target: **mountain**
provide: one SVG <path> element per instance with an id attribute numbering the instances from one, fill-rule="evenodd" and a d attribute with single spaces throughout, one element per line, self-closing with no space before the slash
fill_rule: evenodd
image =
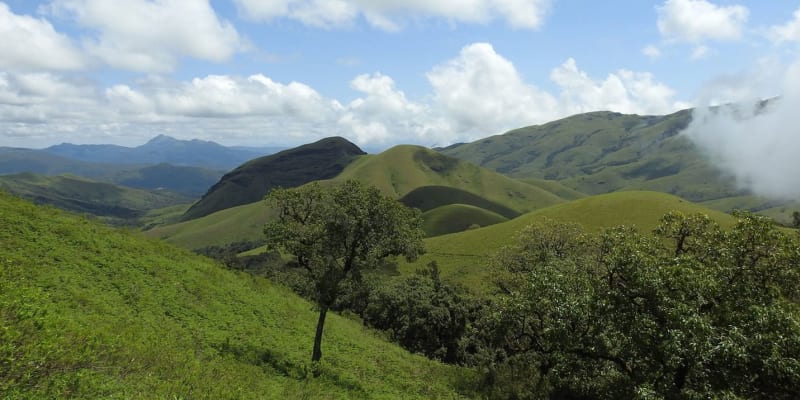
<path id="1" fill-rule="evenodd" d="M 310 303 L 265 279 L 229 270 L 214 261 L 125 230 L 114 229 L 49 207 L 39 207 L 0 192 L 0 361 L 0 392 L 5 399 L 101 398 L 123 399 L 394 398 L 420 399 L 443 398 L 474 398 L 477 393 L 459 393 L 458 384 L 473 379 L 476 374 L 468 369 L 444 365 L 408 352 L 384 340 L 358 322 L 329 312 L 325 328 L 324 355 L 317 377 L 311 378 L 310 356 L 317 316 Z"/>
<path id="2" fill-rule="evenodd" d="M 342 172 L 332 179 L 333 182 L 354 179 L 377 187 L 386 194 L 415 207 L 428 210 L 453 204 L 464 204 L 485 209 L 482 213 L 459 213 L 476 220 L 463 220 L 456 224 L 437 216 L 436 226 L 430 226 L 429 232 L 453 231 L 454 227 L 481 225 L 518 215 L 525 212 L 561 203 L 565 200 L 537 186 L 524 183 L 467 162 L 443 155 L 429 149 L 418 146 L 400 145 L 376 155 L 361 155 L 347 165 Z M 220 206 L 220 211 L 172 225 L 161 226 L 144 233 L 149 236 L 163 239 L 191 250 L 214 245 L 220 246 L 239 241 L 260 241 L 263 237 L 263 224 L 274 215 L 262 200 L 265 190 L 258 190 L 255 195 L 249 194 L 251 203 L 229 208 Z M 234 196 L 252 189 L 253 185 L 235 185 L 233 178 L 223 179 L 232 190 L 215 190 L 218 201 L 225 201 L 227 196 Z M 487 213 L 498 214 L 487 219 Z M 559 184 L 552 183 L 552 188 L 557 188 Z M 450 211 L 444 215 L 454 215 Z"/>
<path id="3" fill-rule="evenodd" d="M 691 122 L 691 109 L 664 116 L 649 116 L 627 115 L 610 112 L 594 112 L 576 115 L 546 124 L 522 128 L 469 143 L 455 145 L 442 149 L 441 153 L 472 162 L 519 179 L 537 178 L 557 181 L 581 193 L 598 194 L 622 190 L 653 190 L 676 195 L 695 202 L 713 200 L 750 194 L 737 188 L 734 181 L 717 170 L 689 139 L 678 133 Z"/>
<path id="4" fill-rule="evenodd" d="M 195 166 L 207 168 L 228 170 L 246 161 L 279 150 L 275 148 L 226 147 L 211 141 L 193 140 L 180 140 L 164 135 L 159 135 L 139 147 L 128 147 L 113 145 L 78 145 L 66 143 L 49 147 L 43 150 L 48 153 L 76 160 L 99 163 L 126 164 L 153 164 L 166 163 L 185 166 Z"/>
<path id="5" fill-rule="evenodd" d="M 189 166 L 177 166 L 165 163 L 135 169 L 122 171 L 114 175 L 111 179 L 115 183 L 129 187 L 153 190 L 160 189 L 165 189 L 187 195 L 193 198 L 198 198 L 220 179 L 223 173 L 215 170 Z"/>
<path id="6" fill-rule="evenodd" d="M 365 154 L 362 150 L 352 143 L 341 137 L 332 137 L 270 155 L 251 160 L 226 174 L 196 203 L 186 213 L 182 219 L 189 220 L 205 216 L 220 210 L 261 200 L 274 187 L 295 187 L 312 181 L 333 178 L 358 156 Z"/>
<path id="7" fill-rule="evenodd" d="M 149 191 L 89 180 L 89 179 L 70 175 L 48 176 L 30 173 L 17 174 L 0 176 L 0 190 L 25 198 L 40 204 L 48 204 L 67 210 L 97 216 L 114 223 L 133 223 L 136 219 L 145 215 L 147 211 L 192 202 L 191 197 L 164 190 Z"/>

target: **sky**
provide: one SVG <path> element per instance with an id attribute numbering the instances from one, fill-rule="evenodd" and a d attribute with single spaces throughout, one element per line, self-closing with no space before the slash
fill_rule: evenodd
<path id="1" fill-rule="evenodd" d="M 799 81 L 787 78 L 800 69 L 800 1 L 614 0 L 140 0 L 0 0 L 0 146 L 40 148 L 64 142 L 139 145 L 160 133 L 184 139 L 212 140 L 225 145 L 294 146 L 337 134 L 372 150 L 403 143 L 439 146 L 476 139 L 585 112 L 603 110 L 640 114 L 668 114 L 681 109 L 787 95 Z"/>

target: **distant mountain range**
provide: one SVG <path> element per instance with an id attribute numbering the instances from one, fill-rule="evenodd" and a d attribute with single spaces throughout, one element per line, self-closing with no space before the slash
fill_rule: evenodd
<path id="1" fill-rule="evenodd" d="M 66 143 L 49 147 L 42 150 L 51 154 L 76 160 L 97 163 L 130 164 L 153 164 L 166 163 L 182 166 L 194 166 L 212 169 L 228 170 L 254 158 L 274 153 L 283 149 L 278 147 L 253 148 L 249 147 L 227 147 L 211 141 L 193 140 L 180 140 L 164 135 L 158 135 L 143 145 L 135 147 L 128 147 L 113 145 L 78 145 Z"/>

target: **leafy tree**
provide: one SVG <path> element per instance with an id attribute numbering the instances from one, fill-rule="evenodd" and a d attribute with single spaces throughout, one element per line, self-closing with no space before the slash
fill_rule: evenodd
<path id="1" fill-rule="evenodd" d="M 800 211 L 795 211 L 792 213 L 793 221 L 793 227 L 798 228 L 800 228 Z"/>
<path id="2" fill-rule="evenodd" d="M 487 361 L 494 380 L 493 393 L 499 397 L 610 398 L 799 398 L 800 394 L 800 318 L 797 305 L 800 264 L 800 242 L 776 228 L 767 218 L 741 213 L 736 227 L 725 232 L 704 215 L 667 214 L 653 235 L 643 235 L 628 227 L 611 228 L 594 237 L 574 232 L 576 227 L 549 222 L 531 227 L 520 235 L 518 244 L 499 253 L 491 264 L 498 272 L 499 293 L 494 307 L 476 325 L 485 331 Z"/>
<path id="3" fill-rule="evenodd" d="M 396 279 L 387 284 L 376 287 L 370 295 L 368 304 L 364 313 L 364 322 L 376 328 L 388 331 L 393 339 L 406 349 L 426 355 L 427 357 L 451 363 L 461 361 L 460 342 L 468 326 L 468 322 L 478 304 L 467 298 L 462 290 L 441 280 L 436 262 L 431 262 L 426 269 L 418 270 L 415 274 Z"/>
<path id="4" fill-rule="evenodd" d="M 327 312 L 340 295 L 344 285 L 360 282 L 362 271 L 376 267 L 385 257 L 400 255 L 412 260 L 423 251 L 420 211 L 405 207 L 400 203 L 381 194 L 378 189 L 351 180 L 337 186 L 325 187 L 316 182 L 296 189 L 276 189 L 267 194 L 267 200 L 278 212 L 278 218 L 266 224 L 265 231 L 268 244 L 294 256 L 297 264 L 303 268 L 313 289 L 313 298 L 319 308 L 319 315 L 311 361 L 319 361 L 322 355 L 321 344 L 324 324 Z"/>

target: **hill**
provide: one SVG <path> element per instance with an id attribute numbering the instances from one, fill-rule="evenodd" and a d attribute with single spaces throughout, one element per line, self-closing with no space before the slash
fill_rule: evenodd
<path id="1" fill-rule="evenodd" d="M 423 222 L 423 229 L 428 237 L 443 235 L 496 224 L 510 220 L 508 218 L 483 208 L 464 204 L 449 204 L 429 210 L 422 214 Z"/>
<path id="2" fill-rule="evenodd" d="M 221 210 L 258 201 L 264 198 L 270 189 L 277 187 L 295 187 L 312 181 L 332 178 L 339 174 L 354 158 L 365 153 L 355 145 L 345 139 L 333 136 L 314 143 L 283 151 L 276 154 L 251 160 L 223 176 L 201 199 L 189 209 L 183 217 L 183 220 L 190 220 L 205 216 Z"/>
<path id="3" fill-rule="evenodd" d="M 99 163 L 75 160 L 52 154 L 42 150 L 37 150 L 0 147 L 0 174 L 34 173 L 46 175 L 51 175 L 71 174 L 95 180 L 143 189 L 165 189 L 195 197 L 199 197 L 209 189 L 223 174 L 222 172 L 199 167 L 179 166 L 163 163 L 155 165 L 146 165 Z"/>
<path id="4" fill-rule="evenodd" d="M 329 314 L 325 332 L 324 352 L 320 377 L 311 379 L 309 362 L 316 316 L 309 303 L 262 278 L 226 270 L 214 262 L 163 243 L 145 239 L 49 208 L 42 208 L 0 193 L 0 341 L 0 391 L 4 398 L 225 399 L 260 398 L 459 398 L 457 382 L 472 378 L 469 370 L 438 364 L 387 343 L 355 321 Z"/>
<path id="5" fill-rule="evenodd" d="M 99 216 L 112 223 L 135 223 L 136 219 L 145 215 L 149 210 L 158 209 L 192 202 L 191 198 L 177 193 L 164 190 L 155 190 L 151 191 L 131 188 L 107 183 L 99 182 L 71 175 L 47 176 L 30 173 L 0 176 L 0 189 L 40 204 L 49 204 L 67 210 Z"/>
<path id="6" fill-rule="evenodd" d="M 195 166 L 213 169 L 220 169 L 227 170 L 253 158 L 262 156 L 280 150 L 276 148 L 262 148 L 226 147 L 211 141 L 193 140 L 180 140 L 160 134 L 141 146 L 131 147 L 98 144 L 90 145 L 78 145 L 66 143 L 49 147 L 43 150 L 48 153 L 75 160 L 97 163 L 126 164 L 154 164 L 167 163 L 184 166 Z"/>
<path id="7" fill-rule="evenodd" d="M 537 178 L 557 181 L 582 193 L 599 194 L 622 190 L 650 190 L 673 194 L 695 202 L 713 200 L 749 194 L 736 187 L 732 179 L 724 176 L 707 161 L 705 156 L 685 137 L 677 134 L 691 122 L 691 110 L 685 110 L 670 115 L 662 116 L 625 115 L 611 112 L 594 112 L 576 115 L 546 124 L 522 128 L 471 143 L 454 145 L 440 150 L 445 154 L 472 162 L 519 179 Z"/>
<path id="8" fill-rule="evenodd" d="M 361 155 L 345 168 L 332 182 L 355 179 L 380 188 L 385 194 L 399 198 L 407 194 L 406 202 L 429 209 L 450 204 L 470 204 L 501 215 L 510 214 L 514 216 L 527 211 L 560 203 L 565 200 L 545 190 L 507 177 L 463 161 L 448 157 L 420 146 L 397 146 L 377 155 Z M 223 246 L 234 241 L 257 241 L 263 238 L 263 224 L 270 215 L 262 196 L 253 196 L 253 203 L 226 209 L 219 212 L 145 232 L 148 236 L 157 237 L 190 249 L 196 249 L 212 245 Z M 416 195 L 435 193 L 435 198 Z M 417 200 L 424 200 L 429 206 L 421 205 Z M 481 225 L 480 221 L 470 221 L 466 226 L 476 223 Z"/>
<path id="9" fill-rule="evenodd" d="M 489 257 L 503 246 L 513 243 L 515 235 L 524 227 L 545 218 L 561 221 L 579 223 L 592 232 L 604 228 L 623 224 L 634 225 L 643 231 L 650 231 L 656 227 L 661 217 L 668 212 L 675 210 L 687 213 L 705 213 L 724 226 L 734 223 L 730 215 L 701 206 L 671 195 L 655 192 L 627 191 L 588 197 L 538 210 L 505 222 L 477 229 L 436 237 L 428 238 L 425 242 L 427 253 L 413 264 L 401 263 L 400 270 L 407 272 L 411 272 L 435 260 L 439 265 L 444 277 L 461 282 L 474 289 L 481 290 L 487 287 L 488 277 L 484 268 Z"/>
<path id="10" fill-rule="evenodd" d="M 444 155 L 421 146 L 401 145 L 389 149 L 378 155 L 369 155 L 361 157 L 345 169 L 336 179 L 340 180 L 355 179 L 377 187 L 389 196 L 400 198 L 417 189 L 428 186 L 450 187 L 458 190 L 450 193 L 461 197 L 465 191 L 484 200 L 521 213 L 563 202 L 563 199 L 546 190 L 518 181 L 468 162 Z M 448 204 L 459 203 L 457 199 L 441 199 L 438 204 Z"/>

